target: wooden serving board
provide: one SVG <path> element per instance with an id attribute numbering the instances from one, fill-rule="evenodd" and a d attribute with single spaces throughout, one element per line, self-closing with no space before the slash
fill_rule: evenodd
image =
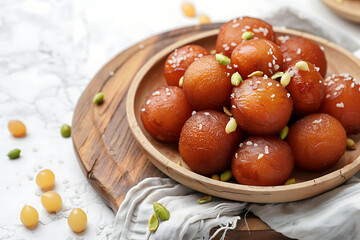
<path id="1" fill-rule="evenodd" d="M 115 57 L 100 70 L 83 93 L 76 107 L 72 125 L 72 136 L 75 150 L 81 167 L 89 182 L 111 208 L 116 213 L 127 192 L 140 181 L 148 177 L 167 177 L 146 159 L 148 158 L 140 149 L 129 128 L 126 117 L 125 102 L 128 87 L 136 74 L 143 64 L 155 54 L 171 44 L 195 34 L 219 28 L 223 23 L 217 23 L 183 28 L 161 34 L 147 39 L 127 49 Z M 246 215 L 247 225 L 243 217 L 236 229 L 227 231 L 226 239 L 290 239 L 273 230 L 254 215 L 250 213 Z M 104 103 L 100 106 L 93 104 L 92 100 L 95 94 L 100 91 L 104 93 Z"/>

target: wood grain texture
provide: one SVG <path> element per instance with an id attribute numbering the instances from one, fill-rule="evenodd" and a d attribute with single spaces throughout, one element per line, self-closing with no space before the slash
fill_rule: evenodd
<path id="1" fill-rule="evenodd" d="M 147 158 L 138 145 L 131 132 L 125 115 L 127 90 L 130 84 L 141 67 L 152 57 L 173 43 L 200 33 L 219 28 L 221 23 L 184 28 L 161 34 L 147 39 L 127 49 L 115 57 L 96 74 L 89 85 L 83 93 L 77 105 L 74 115 L 72 126 L 72 136 L 75 150 L 80 164 L 84 173 L 90 183 L 112 209 L 116 212 L 129 189 L 147 177 L 166 177 Z M 228 231 L 226 239 L 237 239 L 241 236 L 245 239 L 288 239 L 272 230 L 265 223 L 249 213 L 247 219 L 248 226 L 242 219 L 235 230 Z M 105 94 L 104 103 L 98 106 L 92 103 L 93 96 L 100 91 Z"/>
<path id="2" fill-rule="evenodd" d="M 338 2 L 334 0 L 322 0 L 322 2 L 326 5 L 333 11 L 340 16 L 348 20 L 356 23 L 360 23 L 360 1 L 358 0 L 345 0 L 341 3 Z"/>

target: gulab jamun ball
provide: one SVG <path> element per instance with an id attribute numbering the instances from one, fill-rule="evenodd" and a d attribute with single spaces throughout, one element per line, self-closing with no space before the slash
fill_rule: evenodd
<path id="1" fill-rule="evenodd" d="M 237 182 L 244 185 L 265 186 L 274 186 L 283 184 L 289 177 L 294 167 L 294 158 L 291 149 L 287 143 L 278 137 L 272 136 L 266 137 L 250 137 L 240 144 L 240 146 L 233 157 L 231 165 L 232 173 Z"/>
<path id="2" fill-rule="evenodd" d="M 191 169 L 193 171 L 200 174 L 208 176 L 230 168 L 231 160 L 232 157 L 242 139 L 242 134 L 239 129 L 228 134 L 225 131 L 226 126 L 230 119 L 230 117 L 223 113 L 211 110 L 209 111 L 199 111 L 187 120 L 181 132 L 179 143 L 179 151 L 183 160 Z"/>
<path id="3" fill-rule="evenodd" d="M 178 86 L 180 78 L 183 76 L 186 70 L 190 65 L 194 61 L 206 55 L 209 55 L 210 53 L 208 50 L 198 45 L 187 45 L 175 50 L 169 55 L 165 63 L 164 76 L 166 80 L 168 85 L 173 86 Z"/>
<path id="4" fill-rule="evenodd" d="M 279 45 L 283 55 L 285 67 L 292 63 L 300 60 L 307 61 L 313 64 L 323 77 L 325 77 L 327 70 L 327 62 L 324 50 L 319 44 L 309 39 L 302 37 L 292 37 L 283 41 L 279 41 Z"/>
<path id="5" fill-rule="evenodd" d="M 360 84 L 353 77 L 348 74 L 341 74 L 339 75 L 332 75 L 325 79 L 325 97 L 322 105 L 320 111 L 329 114 L 339 120 L 345 129 L 348 134 L 356 134 L 360 133 Z"/>
<path id="6" fill-rule="evenodd" d="M 274 42 L 264 39 L 256 39 L 252 40 L 246 41 L 237 46 L 232 53 L 231 60 L 234 66 L 235 66 L 242 77 L 245 78 L 250 74 L 256 71 L 262 71 L 266 75 L 270 77 L 276 72 L 282 71 L 283 67 L 283 57 L 282 53 L 280 49 Z"/>
<path id="7" fill-rule="evenodd" d="M 290 83 L 285 87 L 291 95 L 294 107 L 294 113 L 301 116 L 317 112 L 321 105 L 324 98 L 324 81 L 322 77 L 319 72 L 315 69 L 313 65 L 309 62 L 301 61 L 306 66 L 307 64 L 308 70 L 303 70 L 299 69 L 296 65 L 300 61 L 294 62 L 284 71 L 289 73 L 291 78 Z"/>
<path id="8" fill-rule="evenodd" d="M 290 146 L 293 152 L 296 166 L 304 170 L 311 171 L 322 171 L 327 169 L 336 164 L 346 150 L 347 142 L 347 138 L 345 129 L 337 119 L 325 113 L 316 113 L 304 117 L 299 120 L 290 127 L 286 140 Z"/>
<path id="9" fill-rule="evenodd" d="M 183 87 L 185 95 L 192 107 L 196 110 L 221 110 L 224 106 L 228 106 L 230 103 L 230 95 L 232 90 L 231 77 L 235 71 L 232 65 L 233 64 L 225 65 L 220 64 L 213 55 L 209 55 L 203 57 L 198 60 L 193 62 L 186 71 L 183 80 Z"/>
<path id="10" fill-rule="evenodd" d="M 238 126 L 246 132 L 255 135 L 273 135 L 279 133 L 287 124 L 292 114 L 293 106 L 290 96 L 286 89 L 273 79 L 261 77 L 253 77 L 241 83 L 238 87 L 234 87 L 231 95 L 232 113 L 237 122 Z"/>
<path id="11" fill-rule="evenodd" d="M 184 124 L 191 115 L 193 110 L 191 106 L 188 102 L 182 89 L 175 86 L 169 86 L 159 88 L 146 98 L 145 102 L 141 109 L 140 116 L 144 127 L 151 136 L 161 141 L 170 142 L 177 142 L 180 136 L 181 130 Z"/>
<path id="12" fill-rule="evenodd" d="M 230 57 L 232 52 L 238 44 L 246 40 L 242 39 L 242 34 L 249 31 L 253 33 L 252 39 L 266 39 L 271 41 L 275 41 L 275 37 L 272 26 L 268 23 L 260 19 L 249 17 L 239 17 L 241 18 L 236 18 L 222 25 L 219 32 L 216 44 L 216 49 L 217 53 L 220 53 Z"/>

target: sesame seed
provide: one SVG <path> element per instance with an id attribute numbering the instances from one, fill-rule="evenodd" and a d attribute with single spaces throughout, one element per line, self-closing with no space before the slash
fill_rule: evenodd
<path id="1" fill-rule="evenodd" d="M 234 105 L 232 105 L 232 108 L 236 108 L 236 106 Z"/>
<path id="2" fill-rule="evenodd" d="M 274 69 L 276 72 L 279 68 L 279 65 L 275 64 L 277 65 L 274 65 Z"/>
<path id="3" fill-rule="evenodd" d="M 275 94 L 273 94 L 272 93 L 271 98 L 274 98 L 275 96 Z"/>
<path id="4" fill-rule="evenodd" d="M 297 56 L 298 55 L 301 53 L 301 49 L 299 47 L 296 52 Z"/>
<path id="5" fill-rule="evenodd" d="M 270 82 L 266 85 L 271 86 L 272 86 L 272 83 Z"/>
<path id="6" fill-rule="evenodd" d="M 318 67 L 314 67 L 316 71 L 318 71 L 319 73 L 320 69 L 319 67 Z"/>
<path id="7" fill-rule="evenodd" d="M 242 147 L 243 145 L 243 143 L 241 143 L 240 142 L 239 147 Z"/>
<path id="8" fill-rule="evenodd" d="M 256 143 L 254 143 L 254 146 L 257 147 L 259 145 Z"/>
<path id="9" fill-rule="evenodd" d="M 264 155 L 265 154 L 261 153 L 258 155 L 258 159 L 261 159 Z"/>
<path id="10" fill-rule="evenodd" d="M 280 85 L 281 84 L 276 84 L 276 87 L 279 87 Z"/>
<path id="11" fill-rule="evenodd" d="M 268 63 L 268 67 L 272 67 L 272 64 L 270 63 Z"/>
<path id="12" fill-rule="evenodd" d="M 269 150 L 268 146 L 265 146 L 265 154 L 269 154 Z"/>
<path id="13" fill-rule="evenodd" d="M 199 130 L 202 130 L 202 124 L 199 124 Z"/>
<path id="14" fill-rule="evenodd" d="M 167 92 L 166 95 L 170 96 L 172 94 L 169 92 Z"/>
<path id="15" fill-rule="evenodd" d="M 249 146 L 253 144 L 251 141 L 247 141 L 246 144 L 247 145 Z"/>
<path id="16" fill-rule="evenodd" d="M 355 84 L 353 81 L 351 84 L 351 88 L 354 88 Z"/>
<path id="17" fill-rule="evenodd" d="M 204 112 L 204 115 L 208 116 L 210 114 L 208 112 Z"/>
<path id="18" fill-rule="evenodd" d="M 160 91 L 155 91 L 152 95 L 154 96 L 159 95 L 160 95 Z"/>
<path id="19" fill-rule="evenodd" d="M 140 110 L 144 112 L 145 110 L 145 108 L 143 108 Z"/>
<path id="20" fill-rule="evenodd" d="M 238 158 L 238 153 L 235 153 L 235 158 Z"/>
<path id="21" fill-rule="evenodd" d="M 109 74 L 109 76 L 114 76 L 114 72 L 112 71 L 110 71 Z"/>
<path id="22" fill-rule="evenodd" d="M 192 115 L 196 114 L 196 111 L 194 111 L 193 110 Z"/>
<path id="23" fill-rule="evenodd" d="M 314 120 L 313 123 L 316 124 L 323 122 L 322 121 L 322 119 L 318 119 L 320 120 Z"/>
<path id="24" fill-rule="evenodd" d="M 323 52 L 324 51 L 324 47 L 322 46 L 320 46 L 320 48 Z"/>
<path id="25" fill-rule="evenodd" d="M 295 73 L 294 72 L 292 69 L 290 72 L 289 70 L 290 77 L 293 77 Z"/>
<path id="26" fill-rule="evenodd" d="M 327 93 L 326 98 L 328 98 L 332 95 L 328 94 Z"/>
<path id="27" fill-rule="evenodd" d="M 287 97 L 290 98 L 290 93 L 287 93 Z"/>
<path id="28" fill-rule="evenodd" d="M 234 98 L 235 94 L 233 93 L 229 96 L 232 98 Z"/>
<path id="29" fill-rule="evenodd" d="M 238 66 L 239 65 L 233 64 L 233 65 L 236 69 Z"/>
<path id="30" fill-rule="evenodd" d="M 344 103 L 342 102 L 339 103 L 338 104 L 337 102 L 336 107 L 340 108 L 344 108 Z"/>
<path id="31" fill-rule="evenodd" d="M 146 105 L 150 104 L 151 100 L 147 100 L 146 104 L 148 104 Z"/>

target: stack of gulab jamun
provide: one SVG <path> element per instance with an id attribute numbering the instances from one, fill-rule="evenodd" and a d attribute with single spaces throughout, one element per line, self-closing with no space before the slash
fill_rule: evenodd
<path id="1" fill-rule="evenodd" d="M 163 142 L 177 142 L 181 158 L 193 172 L 216 179 L 223 179 L 219 173 L 231 171 L 234 180 L 240 184 L 258 186 L 272 186 L 281 185 L 289 180 L 294 167 L 307 171 L 318 172 L 327 170 L 336 164 L 345 152 L 349 141 L 347 134 L 360 134 L 360 85 L 351 75 L 345 74 L 327 76 L 327 62 L 324 48 L 312 40 L 302 37 L 277 36 L 270 24 L 260 19 L 248 17 L 240 17 L 225 23 L 221 28 L 218 35 L 215 52 L 198 45 L 187 45 L 173 51 L 165 61 L 164 76 L 168 85 L 154 90 L 145 100 L 140 112 L 142 123 L 147 132 L 156 139 Z"/>

